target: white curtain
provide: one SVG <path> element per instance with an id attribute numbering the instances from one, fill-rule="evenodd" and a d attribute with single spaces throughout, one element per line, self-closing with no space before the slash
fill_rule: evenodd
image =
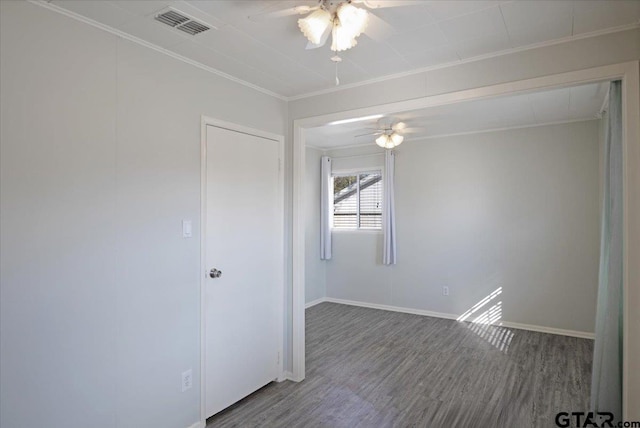
<path id="1" fill-rule="evenodd" d="M 591 406 L 593 411 L 612 412 L 617 420 L 622 420 L 622 325 L 622 298 L 623 272 L 622 249 L 623 244 L 622 181 L 622 127 L 621 104 L 621 81 L 610 83 L 608 116 L 604 152 L 604 184 L 601 226 L 601 240 L 599 282 L 591 394 Z"/>
<path id="2" fill-rule="evenodd" d="M 385 157 L 385 169 L 383 199 L 383 216 L 382 220 L 383 236 L 383 264 L 388 265 L 396 264 L 396 239 L 394 189 L 394 174 L 395 152 L 391 150 L 386 150 Z"/>
<path id="3" fill-rule="evenodd" d="M 332 258 L 331 226 L 333 211 L 333 200 L 332 173 L 331 158 L 327 156 L 321 156 L 321 180 L 320 227 L 320 256 L 321 260 L 328 260 Z"/>

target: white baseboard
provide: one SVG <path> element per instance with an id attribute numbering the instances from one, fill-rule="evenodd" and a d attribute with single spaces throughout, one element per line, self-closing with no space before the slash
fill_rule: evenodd
<path id="1" fill-rule="evenodd" d="M 417 315 L 427 316 L 439 318 L 452 319 L 458 319 L 457 315 L 445 313 L 441 313 L 432 311 L 417 309 L 387 305 L 356 301 L 326 297 L 325 301 L 334 303 L 378 309 L 396 312 L 399 312 Z"/>
<path id="2" fill-rule="evenodd" d="M 327 298 L 326 298 L 322 297 L 324 298 L 319 298 L 310 302 L 307 302 L 305 305 L 305 309 L 307 309 L 311 307 L 324 302 L 327 301 Z"/>
<path id="3" fill-rule="evenodd" d="M 200 422 L 200 421 L 193 424 L 186 428 L 206 428 L 206 422 Z"/>
<path id="4" fill-rule="evenodd" d="M 455 314 L 443 313 L 425 310 L 400 307 L 388 305 L 341 299 L 326 297 L 309 303 L 307 308 L 323 302 L 328 302 L 354 306 L 398 312 L 440 318 L 456 320 L 459 316 Z M 566 336 L 590 339 L 594 339 L 594 333 L 562 329 L 511 322 L 501 321 L 498 325 L 504 327 Z"/>
<path id="5" fill-rule="evenodd" d="M 539 326 L 512 322 L 502 321 L 499 325 L 504 327 L 525 330 L 538 332 L 552 334 L 575 337 L 580 338 L 591 339 L 595 339 L 595 335 L 594 333 L 555 328 L 543 326 Z"/>

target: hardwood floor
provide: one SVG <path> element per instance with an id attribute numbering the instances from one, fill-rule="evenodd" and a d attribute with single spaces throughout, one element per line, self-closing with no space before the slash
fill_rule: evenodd
<path id="1" fill-rule="evenodd" d="M 323 302 L 307 310 L 306 338 L 307 366 L 306 379 L 300 383 L 288 382 L 272 383 L 208 420 L 207 427 L 479 427 L 554 427 L 555 414 L 560 411 L 586 411 L 588 407 L 593 341 L 589 340 L 506 328 L 464 323 L 448 320 Z"/>

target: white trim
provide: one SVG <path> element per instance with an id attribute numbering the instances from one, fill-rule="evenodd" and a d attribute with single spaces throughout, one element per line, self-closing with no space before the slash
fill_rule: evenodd
<path id="1" fill-rule="evenodd" d="M 622 78 L 627 67 L 635 62 L 626 62 L 628 63 L 617 64 L 521 80 L 428 96 L 351 110 L 326 114 L 312 117 L 295 119 L 293 124 L 303 128 L 309 128 L 322 126 L 341 117 L 345 117 L 365 112 L 382 111 L 385 115 L 397 114 L 404 111 L 417 110 L 433 107 L 454 104 L 465 101 L 488 99 L 518 93 L 529 93 L 591 83 L 601 82 L 607 80 Z M 603 77 L 598 73 L 610 70 L 613 74 L 609 77 Z"/>
<path id="2" fill-rule="evenodd" d="M 280 299 L 281 305 L 279 315 L 278 323 L 281 329 L 281 334 L 279 335 L 278 352 L 278 366 L 277 368 L 278 376 L 275 380 L 279 382 L 286 379 L 284 367 L 284 361 L 287 353 L 285 347 L 285 339 L 288 329 L 285 325 L 285 311 L 287 307 L 286 296 L 286 289 L 288 288 L 287 279 L 287 262 L 285 254 L 286 243 L 284 239 L 287 219 L 285 205 L 285 147 L 284 149 L 285 141 L 284 136 L 277 135 L 278 147 L 279 154 L 278 165 L 279 178 L 278 201 L 280 219 L 277 233 L 280 238 L 280 244 L 278 250 L 281 263 L 278 279 L 281 285 L 280 290 Z M 263 135 L 272 135 L 274 134 L 263 133 Z"/>
<path id="3" fill-rule="evenodd" d="M 500 326 L 517 329 L 551 334 L 567 336 L 588 339 L 595 340 L 595 333 L 563 329 L 541 326 L 518 323 L 513 322 L 501 321 Z"/>
<path id="4" fill-rule="evenodd" d="M 286 380 L 293 381 L 293 373 L 289 371 L 284 371 L 281 376 L 281 377 L 277 379 L 277 382 L 288 381 Z"/>
<path id="5" fill-rule="evenodd" d="M 629 63 L 622 80 L 623 163 L 623 234 L 624 238 L 623 259 L 623 361 L 623 420 L 640 420 L 640 406 L 636 406 L 640 401 L 640 333 L 640 312 L 637 307 L 640 297 L 640 264 L 636 261 L 640 260 L 640 181 L 640 111 L 640 70 L 639 61 Z M 630 331 L 632 325 L 634 330 Z"/>
<path id="6" fill-rule="evenodd" d="M 200 421 L 193 424 L 186 428 L 206 428 L 206 422 L 202 422 Z"/>
<path id="7" fill-rule="evenodd" d="M 314 306 L 327 301 L 326 299 L 327 299 L 326 297 L 322 297 L 312 301 L 305 304 L 305 309 L 307 309 Z"/>
<path id="8" fill-rule="evenodd" d="M 205 291 L 206 283 L 206 221 L 207 171 L 206 166 L 207 126 L 212 126 L 259 137 L 278 142 L 280 168 L 279 169 L 278 202 L 280 221 L 278 236 L 284 236 L 285 225 L 284 196 L 284 168 L 282 164 L 284 157 L 284 136 L 201 115 L 201 194 L 200 223 L 200 326 L 200 379 L 201 393 L 200 414 L 202 427 L 206 425 L 206 340 L 206 295 Z M 278 341 L 278 347 L 280 354 L 276 381 L 281 381 L 287 379 L 283 364 L 286 351 L 284 347 L 284 336 L 286 332 L 284 327 L 285 295 L 285 279 L 286 263 L 284 255 L 286 243 L 282 240 L 277 251 L 282 264 L 277 280 L 281 284 L 280 291 L 280 298 L 281 306 L 278 311 L 279 315 L 278 325 L 282 328 Z"/>
<path id="9" fill-rule="evenodd" d="M 327 302 L 375 309 L 418 315 L 455 320 L 459 315 L 412 308 L 394 306 L 390 305 L 380 304 L 358 301 L 342 299 L 328 297 L 324 300 Z"/>
<path id="10" fill-rule="evenodd" d="M 293 183 L 292 202 L 293 206 L 292 213 L 292 339 L 291 350 L 293 380 L 302 381 L 305 377 L 305 245 L 305 199 L 306 193 L 305 168 L 306 157 L 304 139 L 304 129 L 294 122 L 293 137 Z"/>
<path id="11" fill-rule="evenodd" d="M 640 23 L 634 23 L 622 26 L 586 33 L 578 35 L 568 36 L 562 38 L 499 51 L 455 61 L 424 67 L 403 72 L 382 76 L 361 81 L 328 88 L 297 95 L 287 97 L 287 101 L 294 101 L 311 97 L 328 94 L 344 90 L 395 79 L 441 69 L 475 62 L 534 49 L 547 47 L 574 41 L 640 28 Z"/>
<path id="12" fill-rule="evenodd" d="M 426 310 L 371 303 L 326 297 L 323 301 L 333 303 L 354 306 L 397 312 L 446 319 L 455 320 L 461 316 L 459 315 L 447 313 L 443 313 Z M 494 325 L 510 328 L 552 334 L 589 339 L 594 339 L 594 333 L 541 326 L 504 321 Z"/>
<path id="13" fill-rule="evenodd" d="M 245 126 L 209 117 L 204 115 L 200 118 L 205 122 L 203 126 L 209 125 L 228 130 L 272 140 L 284 144 L 284 137 L 281 135 Z M 205 136 L 205 144 L 206 142 L 206 134 Z M 283 155 L 281 151 L 279 155 Z"/>
<path id="14" fill-rule="evenodd" d="M 132 35 L 69 10 L 57 5 L 44 0 L 27 0 L 31 3 L 61 14 L 99 29 L 169 56 L 176 59 L 229 80 L 262 93 L 284 101 L 289 99 L 282 95 L 223 72 L 219 70 L 178 54 L 174 52 Z"/>
<path id="15" fill-rule="evenodd" d="M 297 379 L 304 379 L 304 312 L 305 308 L 304 293 L 305 281 L 304 270 L 305 250 L 304 215 L 305 151 L 305 128 L 316 127 L 334 121 L 350 117 L 364 116 L 378 113 L 389 114 L 472 100 L 477 100 L 515 93 L 522 93 L 618 79 L 622 79 L 623 95 L 623 117 L 624 137 L 623 142 L 625 169 L 623 182 L 624 194 L 624 234 L 626 238 L 624 250 L 624 282 L 623 395 L 623 420 L 640 420 L 640 409 L 629 405 L 640 401 L 640 337 L 637 330 L 640 325 L 640 312 L 634 309 L 640 299 L 640 265 L 634 261 L 640 260 L 640 191 L 640 148 L 640 74 L 638 61 L 621 63 L 561 73 L 413 99 L 409 100 L 298 119 L 293 121 L 293 273 L 293 332 L 292 343 L 293 373 Z"/>
<path id="16" fill-rule="evenodd" d="M 207 173 L 206 165 L 207 123 L 203 115 L 201 121 L 201 183 L 200 187 L 201 191 L 200 198 L 201 205 L 200 210 L 200 263 L 199 267 L 200 287 L 200 386 L 200 419 L 202 424 L 206 426 L 206 343 L 206 295 L 205 291 L 206 269 L 206 220 L 205 215 L 206 211 Z"/>
<path id="17" fill-rule="evenodd" d="M 27 0 L 31 3 L 59 13 L 152 49 L 199 68 L 260 92 L 274 97 L 284 101 L 293 101 L 320 95 L 337 92 L 344 90 L 395 79 L 426 72 L 479 61 L 525 51 L 574 41 L 589 38 L 640 28 L 640 22 L 561 38 L 520 47 L 513 48 L 465 59 L 411 70 L 404 72 L 387 75 L 343 85 L 291 96 L 285 96 L 233 76 L 188 58 L 102 23 L 71 11 L 45 0 Z"/>

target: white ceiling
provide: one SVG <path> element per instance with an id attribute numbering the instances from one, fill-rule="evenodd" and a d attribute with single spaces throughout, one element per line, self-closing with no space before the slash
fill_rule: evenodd
<path id="1" fill-rule="evenodd" d="M 459 103 L 396 114 L 392 118 L 405 122 L 407 126 L 424 128 L 421 132 L 407 135 L 406 140 L 510 128 L 514 128 L 575 121 L 596 119 L 600 115 L 606 96 L 609 82 L 591 84 L 553 90 Z M 374 137 L 355 137 L 370 132 L 377 127 L 379 119 L 372 119 L 363 121 L 312 128 L 306 131 L 306 141 L 308 145 L 323 149 L 329 149 L 338 147 L 374 144 Z M 383 121 L 391 119 L 383 117 Z"/>
<path id="2" fill-rule="evenodd" d="M 258 22 L 246 18 L 262 11 L 315 3 L 315 1 L 236 1 L 98 0 L 52 0 L 53 4 L 144 40 L 197 62 L 285 97 L 290 97 L 334 87 L 334 65 L 329 59 L 332 55 L 328 46 L 313 50 L 305 50 L 306 40 L 297 27 L 297 15 Z M 640 20 L 640 0 L 506 1 L 423 1 L 424 4 L 375 10 L 375 14 L 392 25 L 393 31 L 385 41 L 376 42 L 364 35 L 359 38 L 357 46 L 343 53 L 344 60 L 339 69 L 342 84 L 353 83 L 437 65 L 459 61 L 534 44 L 637 24 Z M 169 5 L 218 28 L 195 36 L 190 36 L 154 21 L 154 14 Z"/>

